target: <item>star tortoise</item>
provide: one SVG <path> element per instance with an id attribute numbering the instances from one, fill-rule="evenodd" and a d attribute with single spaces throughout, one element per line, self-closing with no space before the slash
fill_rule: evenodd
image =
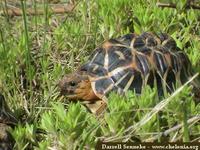
<path id="1" fill-rule="evenodd" d="M 92 102 L 100 99 L 106 101 L 109 94 L 112 91 L 122 94 L 129 90 L 135 91 L 138 95 L 142 92 L 142 88 L 146 85 L 148 85 L 152 88 L 156 86 L 158 91 L 158 95 L 161 96 L 168 92 L 170 93 L 174 91 L 174 87 L 185 83 L 193 74 L 190 60 L 184 52 L 178 48 L 174 39 L 165 33 L 154 34 L 149 32 L 145 32 L 140 35 L 132 33 L 113 39 L 104 42 L 100 47 L 96 48 L 92 55 L 90 57 L 88 62 L 80 67 L 76 72 L 67 75 L 61 80 L 59 84 L 62 94 L 73 100 L 78 99 L 84 100 Z M 192 84 L 196 95 L 199 95 L 199 84 L 193 80 Z"/>

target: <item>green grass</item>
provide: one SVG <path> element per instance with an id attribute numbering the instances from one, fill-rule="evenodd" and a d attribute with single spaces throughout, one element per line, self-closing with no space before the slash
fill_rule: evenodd
<path id="1" fill-rule="evenodd" d="M 33 8 L 39 7 L 45 10 L 45 14 L 41 16 L 26 16 L 26 3 L 21 1 L 24 16 L 11 18 L 0 16 L 0 90 L 5 97 L 10 107 L 21 121 L 18 126 L 11 131 L 16 143 L 14 149 L 52 149 L 50 148 L 63 149 L 69 146 L 69 149 L 75 149 L 94 148 L 97 141 L 101 139 L 107 141 L 124 141 L 128 140 L 133 141 L 161 141 L 197 141 L 200 137 L 200 126 L 198 122 L 187 122 L 188 119 L 200 114 L 200 104 L 196 105 L 190 95 L 191 89 L 187 87 L 182 90 L 157 112 L 153 111 L 158 102 L 155 90 L 147 88 L 141 96 L 137 96 L 133 93 L 129 93 L 127 98 L 122 97 L 112 94 L 109 99 L 108 110 L 102 118 L 98 118 L 91 114 L 79 103 L 74 104 L 67 101 L 63 102 L 59 97 L 59 92 L 57 86 L 59 80 L 65 74 L 73 71 L 87 60 L 91 52 L 100 44 L 104 41 L 112 37 L 116 37 L 133 31 L 139 34 L 144 31 L 161 32 L 166 32 L 172 36 L 176 41 L 179 47 L 183 49 L 188 55 L 196 72 L 200 72 L 200 55 L 199 51 L 200 45 L 200 30 L 199 21 L 200 15 L 199 10 L 183 10 L 184 1 L 176 1 L 178 5 L 178 9 L 160 8 L 156 6 L 156 0 L 149 1 L 143 0 L 89 0 L 78 1 L 78 6 L 71 13 L 59 15 L 52 14 L 47 3 L 38 4 L 34 3 Z M 180 123 L 184 123 L 179 129 L 169 133 L 166 137 L 154 137 Z M 151 114 L 151 110 L 153 114 L 150 120 L 145 120 L 145 117 Z M 0 3 L 1 9 L 5 8 L 2 1 Z"/>

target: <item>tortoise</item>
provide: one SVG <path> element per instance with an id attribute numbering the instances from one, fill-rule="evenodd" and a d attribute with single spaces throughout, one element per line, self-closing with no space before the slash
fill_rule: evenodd
<path id="1" fill-rule="evenodd" d="M 177 84 L 183 84 L 194 74 L 191 65 L 191 63 L 188 57 L 176 44 L 175 40 L 166 33 L 157 33 L 145 32 L 139 35 L 133 33 L 124 35 L 114 39 L 110 39 L 104 42 L 101 46 L 97 47 L 89 58 L 89 61 L 80 67 L 73 73 L 67 75 L 62 79 L 60 80 L 59 85 L 62 95 L 66 95 L 70 100 L 80 100 L 87 101 L 91 103 L 99 101 L 96 100 L 102 100 L 106 103 L 109 94 L 113 91 L 119 94 L 123 94 L 130 90 L 134 91 L 137 94 L 141 94 L 143 87 L 148 85 L 152 88 L 156 86 L 158 91 L 158 96 L 163 96 L 165 92 L 170 93 L 174 91 Z M 190 82 L 193 86 L 195 93 L 199 94 L 199 88 L 196 82 Z"/>
<path id="2" fill-rule="evenodd" d="M 10 150 L 13 149 L 14 141 L 14 140 L 8 131 L 8 130 L 10 127 L 14 127 L 17 123 L 18 122 L 11 110 L 9 108 L 5 100 L 4 96 L 0 93 L 0 149 L 6 150 Z"/>

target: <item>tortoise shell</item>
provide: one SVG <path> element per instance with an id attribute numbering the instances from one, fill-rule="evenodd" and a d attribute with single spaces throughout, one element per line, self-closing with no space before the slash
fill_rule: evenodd
<path id="1" fill-rule="evenodd" d="M 163 95 L 165 91 L 170 92 L 174 91 L 174 88 L 176 85 L 185 83 L 192 74 L 191 68 L 191 64 L 186 54 L 182 50 L 177 47 L 175 40 L 168 35 L 164 33 L 156 34 L 146 32 L 139 35 L 134 34 L 129 34 L 119 37 L 115 39 L 111 39 L 105 42 L 101 46 L 96 49 L 90 57 L 88 62 L 80 68 L 83 71 L 88 71 L 89 77 L 94 93 L 101 99 L 107 99 L 110 92 L 114 91 L 120 94 L 130 90 L 134 91 L 139 95 L 145 85 L 149 85 L 151 87 L 157 87 L 159 97 Z"/>

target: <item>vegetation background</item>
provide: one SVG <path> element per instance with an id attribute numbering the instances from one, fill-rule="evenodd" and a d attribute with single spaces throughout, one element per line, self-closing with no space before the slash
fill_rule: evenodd
<path id="1" fill-rule="evenodd" d="M 187 0 L 164 0 L 159 2 L 166 3 L 175 3 L 178 8 L 164 8 L 156 6 L 157 0 L 77 0 L 72 1 L 62 0 L 43 1 L 35 0 L 20 1 L 10 0 L 2 0 L 0 3 L 1 14 L 0 19 L 0 90 L 4 95 L 10 107 L 20 121 L 18 125 L 10 131 L 16 142 L 14 149 L 38 149 L 42 150 L 51 149 L 94 149 L 98 140 L 107 141 L 138 141 L 142 142 L 149 141 L 168 141 L 172 142 L 179 141 L 200 141 L 200 105 L 194 103 L 190 86 L 183 86 L 171 95 L 167 95 L 162 101 L 157 99 L 156 89 L 151 89 L 147 87 L 141 96 L 137 96 L 131 91 L 126 98 L 112 94 L 109 99 L 108 110 L 103 116 L 97 117 L 88 112 L 85 107 L 79 103 L 70 103 L 63 98 L 59 97 L 59 91 L 57 87 L 58 82 L 64 74 L 74 71 L 79 66 L 86 61 L 90 53 L 100 44 L 105 40 L 132 32 L 140 34 L 145 31 L 160 32 L 165 32 L 172 36 L 176 41 L 178 46 L 185 51 L 188 55 L 196 72 L 200 72 L 200 9 L 186 9 Z M 62 5 L 65 3 L 71 3 L 75 6 L 69 13 L 55 14 L 51 9 L 51 5 Z M 19 8 L 23 11 L 21 16 L 9 16 L 8 11 L 10 7 L 15 8 Z M 32 8 L 35 11 L 40 10 L 44 11 L 43 15 L 28 15 L 28 8 Z M 192 1 L 192 4 L 199 6 L 199 1 Z"/>

